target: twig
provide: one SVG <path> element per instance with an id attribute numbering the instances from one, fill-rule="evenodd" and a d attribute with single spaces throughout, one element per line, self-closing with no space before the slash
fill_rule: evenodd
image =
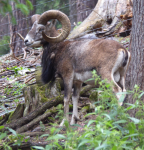
<path id="1" fill-rule="evenodd" d="M 27 54 L 26 49 L 26 47 L 21 49 L 25 52 L 24 53 L 23 59 L 26 59 Z"/>
<path id="2" fill-rule="evenodd" d="M 23 94 L 20 94 L 20 95 L 8 98 L 9 99 L 0 100 L 0 103 L 11 102 L 15 99 L 17 99 L 23 97 Z"/>
<path id="3" fill-rule="evenodd" d="M 32 76 L 32 77 L 24 82 L 25 84 L 32 80 L 32 79 L 36 77 L 34 76 Z"/>
<path id="4" fill-rule="evenodd" d="M 34 63 L 39 59 L 40 59 L 40 58 L 43 53 L 43 50 L 37 57 L 34 61 L 30 62 L 33 64 Z"/>
<path id="5" fill-rule="evenodd" d="M 16 34 L 24 41 L 24 37 L 19 33 Z"/>

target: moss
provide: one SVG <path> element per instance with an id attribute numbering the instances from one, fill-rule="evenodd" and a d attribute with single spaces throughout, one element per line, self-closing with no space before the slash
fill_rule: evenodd
<path id="1" fill-rule="evenodd" d="M 35 97 L 35 86 L 31 86 L 31 96 L 34 97 Z"/>
<path id="2" fill-rule="evenodd" d="M 59 79 L 58 81 L 57 79 L 56 84 L 58 92 L 61 92 L 61 87 Z"/>
<path id="3" fill-rule="evenodd" d="M 73 110 L 73 105 L 71 104 L 69 104 L 69 109 L 70 111 Z"/>
<path id="4" fill-rule="evenodd" d="M 13 115 L 14 111 L 12 111 L 9 116 L 7 123 L 10 123 L 11 119 L 11 118 Z"/>
<path id="5" fill-rule="evenodd" d="M 56 120 L 52 117 L 48 117 L 48 119 L 50 122 L 54 122 Z"/>
<path id="6" fill-rule="evenodd" d="M 97 101 L 98 99 L 98 92 L 96 91 L 91 91 L 91 93 L 89 97 L 91 100 Z"/>
<path id="7" fill-rule="evenodd" d="M 0 122 L 3 118 L 3 116 L 0 116 Z"/>
<path id="8" fill-rule="evenodd" d="M 84 106 L 81 111 L 82 113 L 87 112 L 91 111 L 90 110 L 90 106 L 88 105 L 86 106 Z"/>
<path id="9" fill-rule="evenodd" d="M 41 102 L 44 103 L 48 101 L 48 98 L 42 97 L 41 98 Z"/>
<path id="10" fill-rule="evenodd" d="M 61 95 L 58 96 L 54 99 L 59 100 L 63 100 L 64 98 L 64 94 L 63 96 Z"/>
<path id="11" fill-rule="evenodd" d="M 47 87 L 47 85 L 42 86 L 38 86 L 37 84 L 35 85 L 33 85 L 31 89 L 32 96 L 34 97 L 36 94 L 36 90 L 38 93 L 40 98 L 40 102 L 42 102 L 43 103 L 48 101 L 48 98 L 46 94 L 47 89 L 46 91 Z"/>

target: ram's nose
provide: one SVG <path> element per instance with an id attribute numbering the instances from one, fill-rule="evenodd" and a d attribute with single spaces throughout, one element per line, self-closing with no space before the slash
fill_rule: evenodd
<path id="1" fill-rule="evenodd" d="M 24 41 L 25 45 L 28 45 L 29 42 L 26 38 Z"/>
<path id="2" fill-rule="evenodd" d="M 24 43 L 27 47 L 28 46 L 32 45 L 34 41 L 33 40 L 33 39 L 25 37 L 27 38 L 24 39 Z"/>

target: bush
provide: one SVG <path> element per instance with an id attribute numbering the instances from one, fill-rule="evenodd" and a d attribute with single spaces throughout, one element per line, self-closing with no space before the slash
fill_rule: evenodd
<path id="1" fill-rule="evenodd" d="M 70 127 L 68 121 L 65 122 L 66 132 L 65 134 L 58 134 L 57 129 L 52 128 L 53 132 L 49 135 L 43 135 L 49 138 L 45 139 L 51 143 L 45 147 L 46 150 L 50 150 L 54 148 L 61 150 L 117 150 L 144 150 L 144 119 L 143 121 L 144 115 L 143 111 L 144 105 L 140 99 L 144 93 L 143 91 L 140 91 L 139 87 L 136 85 L 133 91 L 127 93 L 132 94 L 135 99 L 135 104 L 126 104 L 128 108 L 120 107 L 118 104 L 117 100 L 114 95 L 112 91 L 110 83 L 108 83 L 104 80 L 101 81 L 99 76 L 97 76 L 95 71 L 93 71 L 93 77 L 97 83 L 99 81 L 99 88 L 97 88 L 97 91 L 100 91 L 99 100 L 95 108 L 95 111 L 86 115 L 86 116 L 93 115 L 97 116 L 95 120 L 90 120 L 84 128 L 82 133 L 80 133 L 76 130 Z M 128 110 L 138 109 L 137 115 L 139 118 L 130 117 Z M 43 147 L 34 147 L 37 149 L 41 149 Z M 75 125 L 78 126 L 80 125 Z"/>
<path id="2" fill-rule="evenodd" d="M 9 53 L 10 49 L 9 45 L 10 41 L 10 36 L 4 36 L 0 41 L 0 55 L 1 55 Z"/>

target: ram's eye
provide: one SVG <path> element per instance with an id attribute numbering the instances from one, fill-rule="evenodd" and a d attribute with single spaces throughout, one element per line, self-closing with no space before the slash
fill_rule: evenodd
<path id="1" fill-rule="evenodd" d="M 39 30 L 40 32 L 44 30 L 45 29 L 41 28 Z"/>

